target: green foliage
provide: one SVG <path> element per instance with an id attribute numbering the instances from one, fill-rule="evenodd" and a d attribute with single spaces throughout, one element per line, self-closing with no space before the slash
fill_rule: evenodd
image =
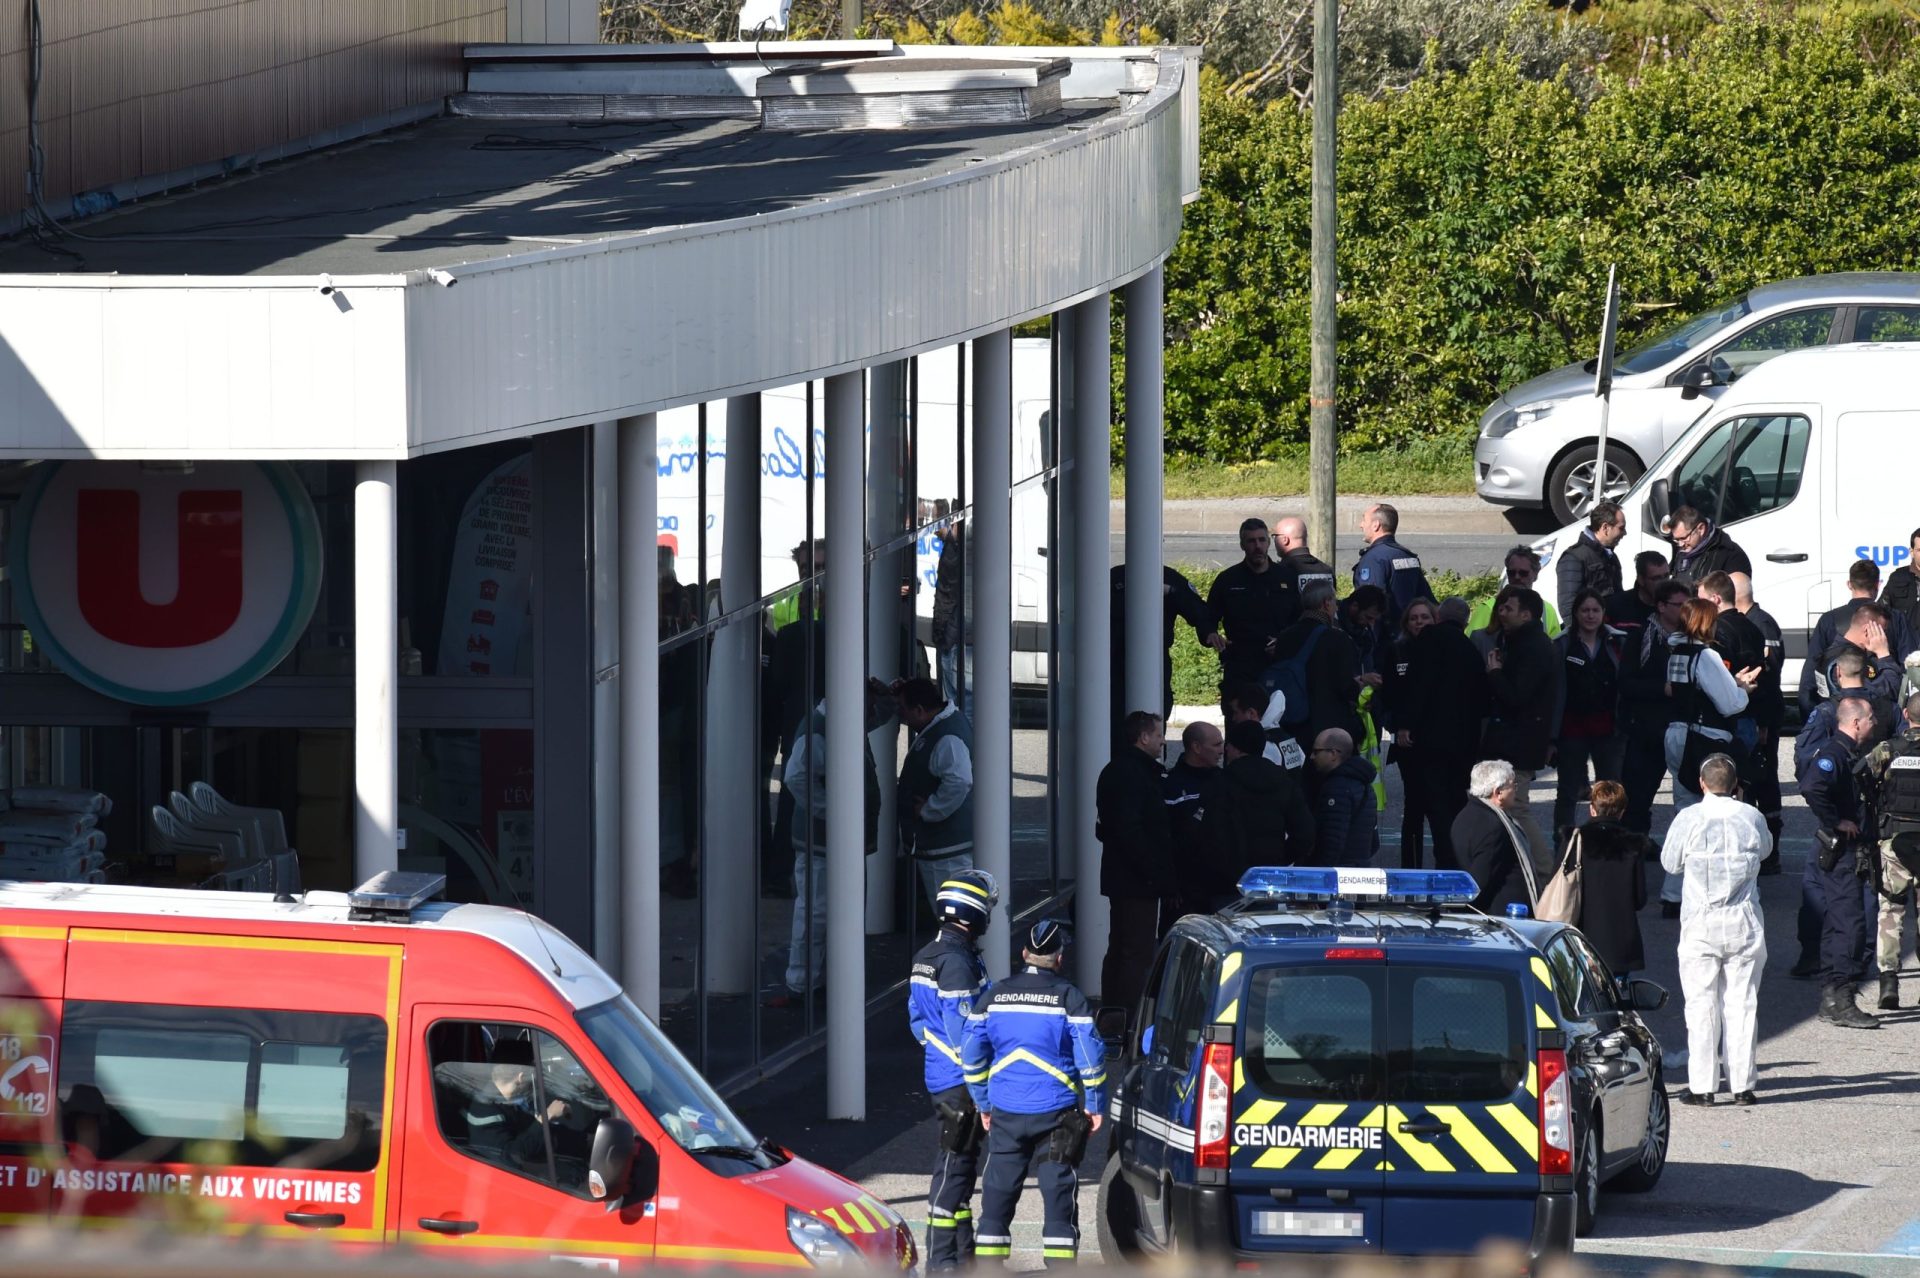
<path id="1" fill-rule="evenodd" d="M 1172 653 L 1174 705 L 1207 706 L 1218 704 L 1220 675 L 1217 653 L 1200 644 L 1192 628 L 1182 623 L 1176 626 L 1176 638 Z M 1467 577 L 1448 571 L 1428 572 L 1429 583 L 1437 600 L 1460 594 L 1473 604 L 1498 592 L 1499 574 L 1489 573 Z M 1216 570 L 1176 564 L 1176 568 L 1188 578 L 1202 597 L 1206 596 L 1217 574 Z M 1335 578 L 1342 597 L 1351 590 L 1351 582 L 1343 572 Z"/>
<path id="2" fill-rule="evenodd" d="M 1541 81 L 1509 53 L 1483 57 L 1463 71 L 1421 76 L 1403 92 L 1342 105 L 1340 174 L 1340 423 L 1343 448 L 1406 447 L 1424 439 L 1469 437 L 1482 407 L 1509 384 L 1594 352 L 1608 263 L 1619 263 L 1626 308 L 1623 344 L 1759 283 L 1803 274 L 1920 266 L 1920 53 L 1873 61 L 1855 19 L 1772 23 L 1752 12 L 1705 31 L 1681 54 L 1625 74 L 1602 72 L 1593 95 L 1568 75 Z M 1309 118 L 1289 103 L 1248 103 L 1211 74 L 1202 85 L 1202 189 L 1168 269 L 1167 434 L 1169 452 L 1235 462 L 1285 457 L 1307 439 Z"/>

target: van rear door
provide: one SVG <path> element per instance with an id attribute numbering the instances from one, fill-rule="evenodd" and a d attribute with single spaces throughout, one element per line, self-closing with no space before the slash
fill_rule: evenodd
<path id="1" fill-rule="evenodd" d="M 1384 1241 L 1382 1161 L 1389 1153 L 1383 1133 L 1387 1061 L 1381 1048 L 1387 1030 L 1389 972 L 1380 949 L 1333 944 L 1313 948 L 1310 961 L 1261 967 L 1249 975 L 1239 1016 L 1240 1036 L 1235 1056 L 1229 1173 L 1238 1248 L 1256 1252 L 1379 1252 Z"/>
<path id="2" fill-rule="evenodd" d="M 1530 998 L 1531 976 L 1510 963 L 1470 966 L 1465 955 L 1430 963 L 1430 951 L 1387 967 L 1384 1194 L 1384 1245 L 1391 1254 L 1475 1252 L 1489 1238 L 1507 1238 L 1524 1244 L 1532 1237 L 1536 1199 L 1540 1193 L 1537 1076 L 1534 1059 L 1536 1008 Z"/>
<path id="3" fill-rule="evenodd" d="M 43 1169 L 59 1155 L 55 1089 L 60 999 L 64 976 L 66 928 L 62 926 L 0 925 L 0 1225 L 25 1223 L 48 1213 L 51 1190 Z"/>
<path id="4" fill-rule="evenodd" d="M 385 1240 L 402 946 L 351 941 L 76 927 L 70 931 L 58 1068 L 59 1120 L 68 1158 L 52 1171 L 54 1215 L 90 1225 L 137 1217 L 189 1222 L 216 1230 L 374 1247 Z"/>

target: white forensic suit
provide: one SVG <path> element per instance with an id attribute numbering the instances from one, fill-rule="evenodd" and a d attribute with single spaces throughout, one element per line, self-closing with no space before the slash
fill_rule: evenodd
<path id="1" fill-rule="evenodd" d="M 1711 1096 L 1717 1089 L 1723 1041 L 1729 1092 L 1738 1093 L 1754 1089 L 1758 986 L 1767 954 L 1757 880 L 1759 865 L 1771 849 L 1771 837 L 1759 810 L 1732 797 L 1709 793 L 1676 815 L 1662 846 L 1661 862 L 1670 875 L 1683 876 L 1678 957 L 1688 1033 L 1690 1091 Z"/>

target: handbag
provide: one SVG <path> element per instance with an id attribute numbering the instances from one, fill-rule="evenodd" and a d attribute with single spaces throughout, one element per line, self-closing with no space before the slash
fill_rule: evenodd
<path id="1" fill-rule="evenodd" d="M 1568 854 L 1540 894 L 1534 914 L 1538 919 L 1577 925 L 1582 908 L 1582 833 L 1576 828 L 1571 837 Z"/>

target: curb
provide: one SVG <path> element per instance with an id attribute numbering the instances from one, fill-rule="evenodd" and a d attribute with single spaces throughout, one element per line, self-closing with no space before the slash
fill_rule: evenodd
<path id="1" fill-rule="evenodd" d="M 1403 527 L 1412 532 L 1480 533 L 1514 535 L 1514 529 L 1502 509 L 1473 496 L 1415 496 L 1382 498 L 1374 495 L 1342 495 L 1336 501 L 1336 518 L 1341 532 L 1355 531 L 1362 511 L 1379 500 L 1390 500 L 1402 515 Z M 1275 519 L 1289 515 L 1307 517 L 1307 497 L 1295 496 L 1263 498 L 1181 499 L 1161 502 L 1163 532 L 1237 535 L 1240 523 L 1247 518 L 1261 518 L 1271 524 Z M 1125 498 L 1110 500 L 1110 531 L 1125 532 Z"/>

